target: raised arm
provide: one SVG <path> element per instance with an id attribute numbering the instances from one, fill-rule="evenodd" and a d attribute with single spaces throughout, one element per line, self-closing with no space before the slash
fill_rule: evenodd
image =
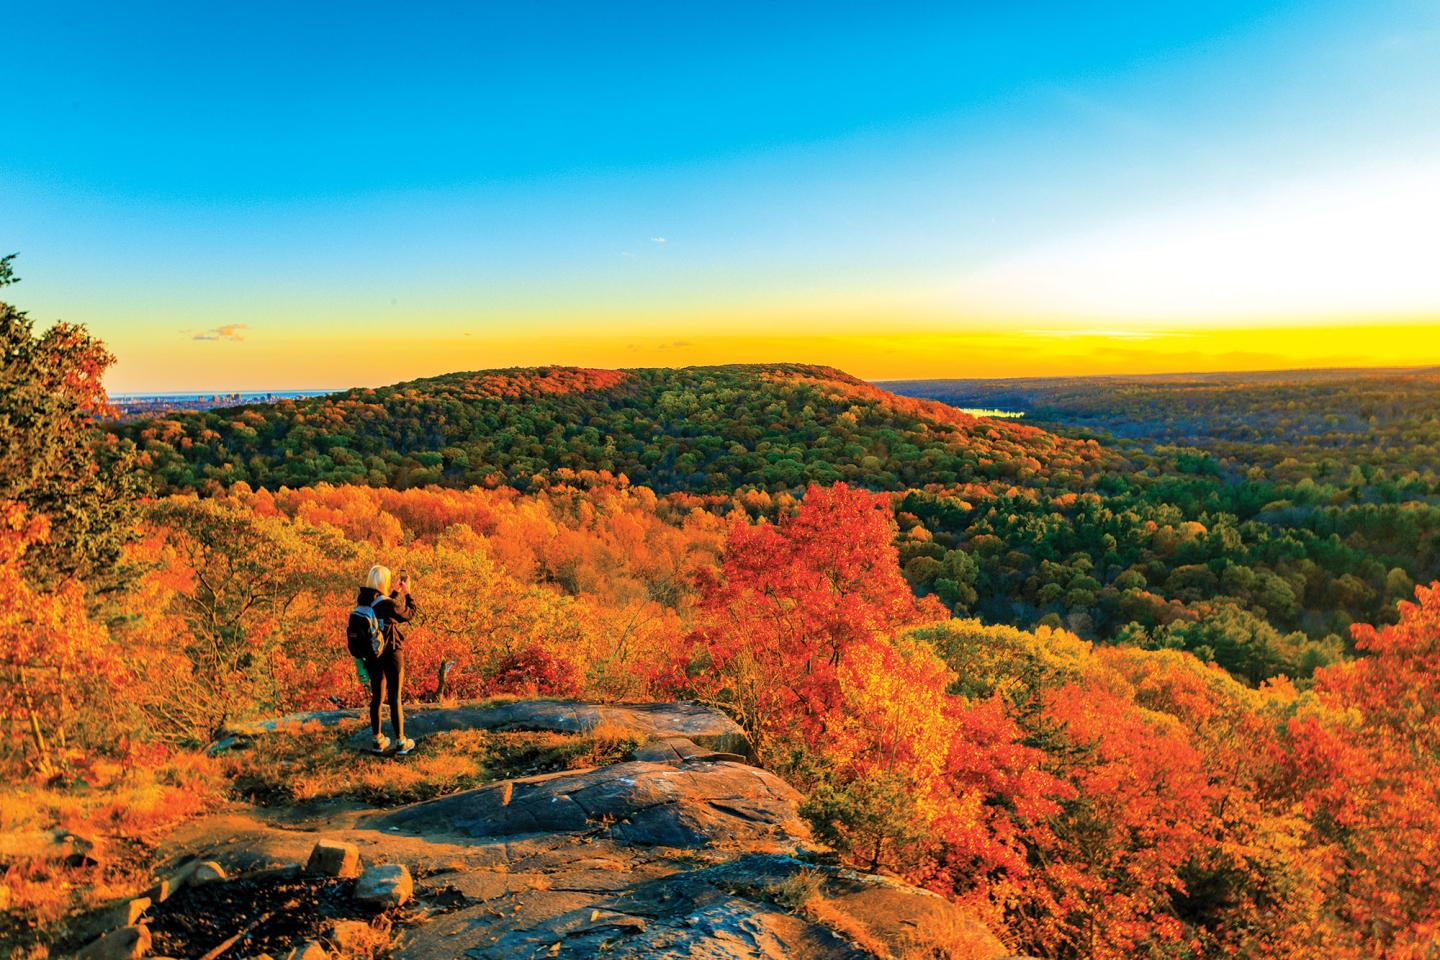
<path id="1" fill-rule="evenodd" d="M 410 622 L 418 613 L 418 607 L 415 603 L 411 594 L 407 591 L 396 591 L 389 597 L 389 604 L 390 610 L 386 613 L 386 618 L 401 623 Z M 403 607 L 401 600 L 403 595 Z"/>

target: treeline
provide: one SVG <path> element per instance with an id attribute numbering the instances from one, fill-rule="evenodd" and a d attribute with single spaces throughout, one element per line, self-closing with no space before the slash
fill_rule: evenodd
<path id="1" fill-rule="evenodd" d="M 1313 424 L 1328 403 L 1347 417 L 1388 424 L 1373 448 L 1321 441 L 1271 442 L 1246 462 L 1201 446 L 1160 446 L 1075 433 L 1067 438 L 1026 424 L 970 417 L 945 404 L 896 396 L 830 369 L 789 364 L 605 372 L 561 367 L 457 374 L 383 388 L 115 426 L 165 488 L 215 490 L 240 482 L 262 489 L 346 482 L 400 488 L 430 484 L 543 490 L 566 471 L 620 475 L 663 493 L 697 496 L 711 509 L 726 510 L 735 491 L 796 492 L 809 483 L 845 482 L 895 495 L 905 573 L 918 592 L 938 597 L 953 612 L 1015 626 L 1061 625 L 1088 639 L 1192 650 L 1253 682 L 1278 674 L 1302 677 L 1350 652 L 1350 624 L 1387 621 L 1415 584 L 1440 577 L 1440 511 L 1433 474 L 1402 470 L 1401 437 L 1436 429 L 1423 413 L 1440 403 L 1431 397 L 1409 419 L 1395 420 L 1404 404 L 1380 403 L 1370 380 L 1135 382 L 1121 383 L 1113 406 L 1127 417 L 1233 420 L 1249 410 L 1259 423 L 1281 408 L 1298 424 Z M 1100 410 L 1110 381 L 1069 381 L 1043 396 Z M 988 392 L 969 384 L 963 394 L 930 389 L 936 396 L 989 406 L 1015 403 L 1026 387 L 1007 382 Z M 1354 381 L 1364 396 L 1352 404 L 1336 392 Z"/>
<path id="2" fill-rule="evenodd" d="M 1440 449 L 1440 371 L 1433 368 L 1413 371 L 1306 371 L 1130 377 L 1087 377 L 999 380 L 939 380 L 894 382 L 886 385 L 902 394 L 962 406 L 992 406 L 1024 413 L 1027 420 L 1049 428 L 1086 431 L 1109 439 L 1142 441 L 1147 447 L 1184 446 L 1194 454 L 1213 457 L 1219 467 L 1240 477 L 1259 472 L 1293 484 L 1305 478 L 1349 488 L 1362 487 L 1376 500 L 1393 503 L 1391 484 L 1435 490 Z"/>
<path id="3" fill-rule="evenodd" d="M 890 385 L 909 394 L 963 406 L 984 405 L 1026 412 L 1027 420 L 1073 438 L 1097 439 L 1136 469 L 1106 475 L 1089 495 L 961 510 L 950 496 L 914 495 L 907 508 L 935 534 L 935 543 L 914 544 L 905 553 L 941 562 L 950 548 L 989 554 L 975 573 L 973 609 L 990 618 L 1020 622 L 1063 622 L 1087 635 L 1199 650 L 1250 679 L 1282 671 L 1297 676 L 1345 651 L 1351 622 L 1388 620 L 1396 599 L 1440 575 L 1440 460 L 1440 376 L 1433 372 L 1314 371 L 1293 373 L 988 381 L 917 381 Z M 922 559 L 914 569 L 919 584 L 945 591 L 936 567 Z"/>
<path id="4" fill-rule="evenodd" d="M 1436 545 L 1440 508 L 1423 502 L 1400 505 L 1327 504 L 1300 514 L 1273 508 L 1274 484 L 1230 484 L 1218 478 L 1116 476 L 1101 490 L 1055 498 L 1022 494 L 985 500 L 914 491 L 899 499 L 900 518 L 911 530 L 901 547 L 907 574 L 917 586 L 935 592 L 957 611 L 972 611 L 993 622 L 1063 625 L 1084 636 L 1195 650 L 1254 682 L 1279 673 L 1300 677 L 1346 653 L 1350 624 L 1388 620 L 1396 600 L 1409 596 L 1415 584 L 1440 576 Z"/>

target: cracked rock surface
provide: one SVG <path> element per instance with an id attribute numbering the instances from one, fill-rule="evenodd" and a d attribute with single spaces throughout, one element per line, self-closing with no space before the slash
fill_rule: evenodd
<path id="1" fill-rule="evenodd" d="M 798 816 L 799 794 L 782 780 L 763 770 L 731 761 L 665 763 L 639 761 L 502 782 L 399 809 L 370 821 L 377 830 L 395 829 L 413 834 L 480 838 L 558 832 L 595 833 L 625 843 L 650 846 L 698 847 L 769 839 L 795 841 L 808 839 L 808 829 Z"/>
<path id="2" fill-rule="evenodd" d="M 280 812 L 255 810 L 218 814 L 178 832 L 170 841 L 177 855 L 216 860 L 233 874 L 304 862 L 319 839 L 354 845 L 366 870 L 385 863 L 404 867 L 414 877 L 414 894 L 392 956 L 400 958 L 616 958 L 683 957 L 704 960 L 846 960 L 868 956 L 997 959 L 1010 955 L 967 911 L 937 896 L 888 879 L 831 866 L 799 814 L 801 795 L 781 779 L 740 759 L 749 753 L 733 722 L 719 712 L 691 704 L 604 705 L 544 700 L 415 711 L 414 729 L 544 730 L 581 733 L 601 723 L 622 726 L 640 746 L 628 762 L 506 780 L 390 810 L 347 805 Z M 338 723 L 347 713 L 335 711 L 310 718 Z M 265 735 L 259 724 L 241 736 Z"/>
<path id="3" fill-rule="evenodd" d="M 434 706 L 406 706 L 406 733 L 419 737 L 450 730 L 542 731 L 581 734 L 603 725 L 627 729 L 641 741 L 689 741 L 688 752 L 713 751 L 749 756 L 749 745 L 739 725 L 719 711 L 687 702 L 600 704 L 554 698 L 446 707 Z M 227 729 L 226 736 L 210 747 L 216 753 L 248 739 L 313 724 L 332 726 L 348 720 L 361 719 L 362 711 L 353 708 L 310 712 L 236 725 Z M 359 748 L 368 745 L 369 735 L 358 730 L 352 742 Z"/>

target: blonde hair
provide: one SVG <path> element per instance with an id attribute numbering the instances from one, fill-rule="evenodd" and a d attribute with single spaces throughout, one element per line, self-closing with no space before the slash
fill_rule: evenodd
<path id="1" fill-rule="evenodd" d="M 375 564 L 369 571 L 366 578 L 366 586 L 384 595 L 388 595 L 390 591 L 391 571 L 383 565 Z"/>

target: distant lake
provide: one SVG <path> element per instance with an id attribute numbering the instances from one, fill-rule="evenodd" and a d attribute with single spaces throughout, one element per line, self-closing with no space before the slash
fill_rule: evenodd
<path id="1" fill-rule="evenodd" d="M 1024 412 L 999 409 L 975 408 L 970 408 L 960 407 L 959 410 L 963 413 L 977 417 L 983 417 L 1017 419 L 1024 417 Z"/>

